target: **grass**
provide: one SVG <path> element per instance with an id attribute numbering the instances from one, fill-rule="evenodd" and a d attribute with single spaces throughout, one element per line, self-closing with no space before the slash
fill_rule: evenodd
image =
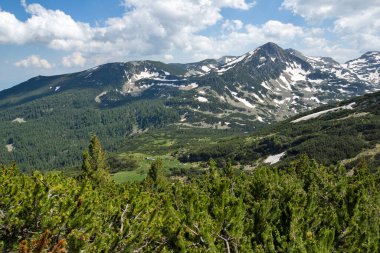
<path id="1" fill-rule="evenodd" d="M 133 171 L 125 171 L 116 173 L 112 175 L 113 180 L 117 183 L 120 184 L 128 182 L 140 182 L 144 180 L 146 176 L 146 173 L 142 170 L 135 170 Z"/>
<path id="2" fill-rule="evenodd" d="M 157 155 L 153 156 L 148 154 L 138 153 L 123 153 L 119 155 L 122 157 L 124 156 L 127 157 L 132 157 L 137 160 L 139 165 L 137 169 L 130 171 L 124 171 L 118 172 L 112 175 L 112 176 L 116 183 L 135 182 L 139 182 L 145 179 L 146 175 L 150 168 L 152 162 L 160 157 L 163 161 L 163 166 L 165 171 L 168 172 L 170 168 L 188 168 L 192 167 L 192 164 L 184 164 L 179 161 L 174 157 L 170 155 Z"/>
<path id="3" fill-rule="evenodd" d="M 221 141 L 232 139 L 238 136 L 247 136 L 239 131 L 229 130 L 194 129 L 180 128 L 176 126 L 170 126 L 163 129 L 156 129 L 140 135 L 136 135 L 128 139 L 125 146 L 121 147 L 120 151 L 125 152 L 129 152 L 142 153 L 154 155 L 163 155 L 183 150 L 193 149 L 198 147 L 217 143 Z"/>

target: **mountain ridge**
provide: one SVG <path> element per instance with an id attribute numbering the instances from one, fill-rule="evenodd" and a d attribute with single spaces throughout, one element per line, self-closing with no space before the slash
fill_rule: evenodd
<path id="1" fill-rule="evenodd" d="M 353 64 L 355 71 L 328 58 L 306 56 L 292 49 L 285 50 L 273 43 L 268 43 L 239 57 L 228 57 L 218 61 L 213 59 L 189 64 L 167 64 L 155 61 L 136 61 L 121 63 L 110 63 L 79 72 L 49 77 L 38 76 L 11 88 L 0 92 L 0 138 L 3 147 L 0 152 L 5 162 L 15 160 L 22 166 L 47 168 L 74 166 L 79 159 L 78 155 L 85 146 L 90 135 L 95 133 L 105 140 L 105 147 L 112 152 L 119 150 L 126 146 L 129 138 L 152 129 L 170 127 L 178 130 L 213 129 L 215 133 L 233 134 L 252 133 L 271 124 L 289 118 L 317 107 L 331 104 L 375 91 L 379 88 L 379 84 L 364 80 L 370 76 L 373 77 L 378 71 L 377 53 L 369 53 Z M 364 73 L 366 63 L 369 67 L 368 72 Z M 360 78 L 354 73 L 360 70 Z"/>

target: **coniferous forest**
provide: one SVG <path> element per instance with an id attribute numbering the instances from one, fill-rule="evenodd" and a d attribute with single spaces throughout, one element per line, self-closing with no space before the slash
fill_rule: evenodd
<path id="1" fill-rule="evenodd" d="M 218 167 L 212 159 L 202 175 L 184 180 L 172 180 L 164 176 L 162 161 L 158 159 L 152 162 L 147 178 L 143 182 L 118 185 L 111 180 L 105 152 L 95 135 L 83 155 L 81 174 L 74 178 L 55 172 L 43 174 L 37 171 L 29 175 L 21 173 L 15 164 L 1 167 L 0 174 L 0 248 L 3 252 L 160 252 L 379 252 L 380 228 L 380 172 L 373 173 L 364 160 L 360 161 L 349 174 L 343 166 L 323 166 L 303 155 L 296 160 L 278 168 L 262 166 L 250 172 L 241 172 L 228 163 L 223 167 Z"/>

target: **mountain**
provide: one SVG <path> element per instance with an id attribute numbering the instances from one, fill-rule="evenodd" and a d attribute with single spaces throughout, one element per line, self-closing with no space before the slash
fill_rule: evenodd
<path id="1" fill-rule="evenodd" d="M 223 118 L 242 112 L 254 120 L 268 123 L 285 118 L 321 105 L 374 91 L 379 88 L 380 52 L 369 52 L 357 59 L 341 64 L 328 57 L 310 57 L 292 49 L 285 50 L 273 43 L 268 43 L 239 57 L 230 56 L 219 59 L 210 59 L 199 62 L 186 64 L 168 64 L 150 61 L 138 61 L 123 63 L 112 63 L 99 66 L 82 72 L 64 75 L 48 77 L 36 77 L 7 90 L 0 92 L 0 107 L 7 108 L 61 92 L 72 90 L 87 89 L 95 102 L 104 107 L 117 105 L 130 101 L 131 97 L 143 99 L 164 98 L 169 98 L 169 105 L 181 108 L 189 114 L 206 114 L 210 112 L 210 107 L 214 107 L 211 112 L 223 115 Z M 191 124 L 201 122 L 200 117 L 187 117 Z M 245 123 L 243 119 L 236 117 L 228 117 L 233 121 Z"/>
<path id="2" fill-rule="evenodd" d="M 75 166 L 80 158 L 80 152 L 86 145 L 91 133 L 96 133 L 104 140 L 106 149 L 114 152 L 127 145 L 128 139 L 143 132 L 156 128 L 171 127 L 188 129 L 207 128 L 241 133 L 255 131 L 277 121 L 289 118 L 297 114 L 317 107 L 375 91 L 380 88 L 376 76 L 379 72 L 379 53 L 369 52 L 358 59 L 341 64 L 330 58 L 306 56 L 293 49 L 284 49 L 273 43 L 268 43 L 241 56 L 226 56 L 219 59 L 209 59 L 199 62 L 183 64 L 167 64 L 155 61 L 138 61 L 105 64 L 81 72 L 48 77 L 38 76 L 11 88 L 0 92 L 0 139 L 4 146 L 0 153 L 5 162 L 15 160 L 23 166 L 45 168 Z"/>
<path id="3" fill-rule="evenodd" d="M 195 147 L 178 151 L 177 155 L 182 162 L 206 162 L 213 158 L 223 167 L 229 159 L 249 170 L 263 163 L 279 165 L 289 164 L 290 161 L 296 160 L 299 155 L 306 154 L 320 163 L 327 165 L 341 163 L 352 169 L 361 159 L 365 159 L 373 169 L 380 168 L 380 91 L 332 105 L 326 105 L 275 124 L 253 135 L 237 137 L 226 139 L 214 144 Z"/>
<path id="4" fill-rule="evenodd" d="M 371 51 L 373 52 L 368 52 L 363 55 L 357 59 L 349 61 L 345 64 L 343 66 L 355 73 L 359 79 L 367 83 L 380 84 L 380 52 L 378 51 Z"/>

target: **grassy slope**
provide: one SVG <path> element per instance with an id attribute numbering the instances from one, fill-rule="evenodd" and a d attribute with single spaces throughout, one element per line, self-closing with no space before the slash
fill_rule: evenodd
<path id="1" fill-rule="evenodd" d="M 123 171 L 113 174 L 113 178 L 115 182 L 120 183 L 138 181 L 142 181 L 146 176 L 151 164 L 153 160 L 160 158 L 163 160 L 163 166 L 168 174 L 169 168 L 179 168 L 188 169 L 193 165 L 189 164 L 185 164 L 181 163 L 175 158 L 173 156 L 167 155 L 151 156 L 146 154 L 136 153 L 125 153 L 120 156 L 131 156 L 138 161 L 138 168 L 130 171 Z"/>

